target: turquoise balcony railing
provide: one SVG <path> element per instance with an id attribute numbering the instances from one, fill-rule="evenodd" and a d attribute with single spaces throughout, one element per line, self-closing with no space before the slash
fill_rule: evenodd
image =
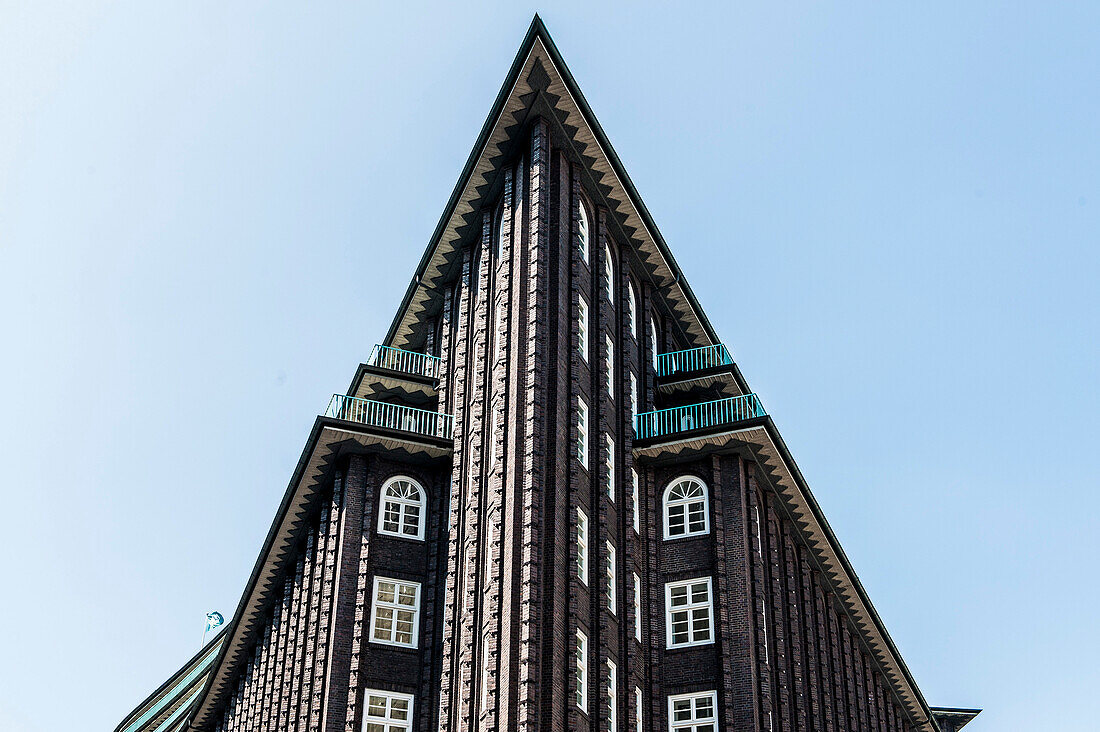
<path id="1" fill-rule="evenodd" d="M 634 417 L 635 439 L 640 440 L 664 437 L 697 430 L 727 425 L 767 415 L 755 393 L 741 396 L 722 399 L 701 403 L 641 413 Z"/>
<path id="2" fill-rule="evenodd" d="M 714 345 L 658 354 L 655 360 L 656 372 L 659 377 L 665 377 L 693 372 L 717 367 L 730 365 L 734 363 L 726 348 L 722 343 Z"/>
<path id="3" fill-rule="evenodd" d="M 447 439 L 453 439 L 453 419 L 452 415 L 395 404 L 336 394 L 330 400 L 325 416 L 359 423 L 370 426 L 402 431 L 426 436 Z"/>
<path id="4" fill-rule="evenodd" d="M 440 371 L 440 359 L 434 356 L 390 347 L 376 344 L 368 360 L 368 365 L 400 372 L 432 378 L 438 378 Z"/>

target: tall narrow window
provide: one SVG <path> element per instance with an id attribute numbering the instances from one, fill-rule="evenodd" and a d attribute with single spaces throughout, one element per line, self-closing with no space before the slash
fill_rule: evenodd
<path id="1" fill-rule="evenodd" d="M 578 350 L 583 360 L 588 361 L 588 305 L 583 296 L 579 296 L 578 309 Z"/>
<path id="2" fill-rule="evenodd" d="M 606 363 L 606 386 L 609 397 L 614 398 L 614 372 L 615 358 L 614 345 L 613 341 L 609 335 L 605 335 Z"/>
<path id="3" fill-rule="evenodd" d="M 633 418 L 637 416 L 638 412 L 638 400 L 637 379 L 634 373 L 632 371 L 629 376 L 630 388 L 630 410 L 631 423 L 635 422 Z"/>
<path id="4" fill-rule="evenodd" d="M 608 676 L 607 697 L 608 719 L 608 729 L 613 732 L 617 729 L 617 668 L 614 662 L 609 659 L 607 661 Z"/>
<path id="5" fill-rule="evenodd" d="M 607 604 L 609 611 L 613 615 L 617 613 L 616 596 L 616 552 L 614 547 L 610 541 L 606 541 L 606 548 L 607 559 L 606 570 L 606 594 Z"/>
<path id="6" fill-rule="evenodd" d="M 635 732 L 643 732 L 643 705 L 642 692 L 640 688 L 636 686 L 634 690 L 635 716 L 635 723 L 634 728 Z"/>
<path id="7" fill-rule="evenodd" d="M 587 712 L 587 672 L 588 668 L 587 653 L 587 646 L 588 640 L 586 635 L 578 629 L 576 635 L 575 679 L 576 685 L 576 704 L 582 711 Z"/>
<path id="8" fill-rule="evenodd" d="M 631 336 L 637 341 L 637 300 L 632 281 L 628 280 L 628 319 Z"/>
<path id="9" fill-rule="evenodd" d="M 607 298 L 614 305 L 614 269 L 612 252 L 608 244 L 605 241 L 604 254 L 604 269 L 605 291 Z"/>
<path id="10" fill-rule="evenodd" d="M 577 512 L 577 574 L 582 583 L 588 585 L 588 516 L 578 507 Z"/>
<path id="11" fill-rule="evenodd" d="M 666 639 L 668 648 L 675 648 L 713 643 L 712 624 L 713 612 L 711 594 L 711 580 L 709 577 L 666 584 Z"/>
<path id="12" fill-rule="evenodd" d="M 412 729 L 413 709 L 414 699 L 411 695 L 372 689 L 367 689 L 365 693 L 365 713 L 363 723 L 363 732 L 407 732 Z"/>
<path id="13" fill-rule="evenodd" d="M 670 696 L 668 700 L 669 710 L 669 732 L 714 732 L 717 728 L 716 703 L 717 699 L 715 690 L 707 692 Z"/>
<path id="14" fill-rule="evenodd" d="M 605 434 L 606 450 L 607 490 L 609 499 L 615 503 L 615 446 L 613 438 L 609 434 Z"/>
<path id="15" fill-rule="evenodd" d="M 641 597 L 641 581 L 639 576 L 636 572 L 632 573 L 633 587 L 633 603 L 634 625 L 634 633 L 637 641 L 641 643 L 642 637 Z"/>
<path id="16" fill-rule="evenodd" d="M 398 476 L 390 479 L 384 483 L 380 492 L 381 498 L 381 509 L 379 513 L 378 532 L 382 534 L 424 540 L 425 492 L 418 482 L 406 476 Z"/>
<path id="17" fill-rule="evenodd" d="M 588 465 L 588 407 L 583 398 L 578 397 L 578 406 L 577 410 L 578 420 L 577 455 L 578 460 L 582 466 L 587 469 Z"/>
<path id="18" fill-rule="evenodd" d="M 633 469 L 631 470 L 632 486 L 632 526 L 635 533 L 640 533 L 640 494 L 639 477 L 637 471 Z"/>
<path id="19" fill-rule="evenodd" d="M 505 209 L 502 204 L 498 215 L 497 230 L 496 235 L 495 264 L 498 265 L 503 261 L 503 252 L 505 235 L 504 226 L 506 220 Z"/>
<path id="20" fill-rule="evenodd" d="M 664 517 L 665 539 L 673 539 L 701 535 L 709 533 L 709 503 L 706 485 L 694 476 L 681 476 L 670 483 L 665 492 L 664 501 Z"/>
<path id="21" fill-rule="evenodd" d="M 649 320 L 650 329 L 650 346 L 651 352 L 650 359 L 656 368 L 658 354 L 657 347 L 657 336 L 656 325 L 652 317 Z"/>
<path id="22" fill-rule="evenodd" d="M 374 583 L 374 591 L 371 616 L 371 642 L 415 648 L 418 638 L 419 602 L 420 584 L 376 576 Z"/>
<path id="23" fill-rule="evenodd" d="M 589 261 L 589 237 L 590 227 L 585 205 L 582 201 L 579 205 L 578 238 L 578 245 L 582 261 L 587 265 Z"/>

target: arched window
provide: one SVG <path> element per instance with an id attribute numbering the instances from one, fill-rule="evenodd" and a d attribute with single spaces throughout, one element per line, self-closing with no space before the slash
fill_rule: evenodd
<path id="1" fill-rule="evenodd" d="M 709 533 L 709 506 L 707 486 L 699 479 L 692 476 L 681 476 L 670 483 L 666 489 L 664 497 L 664 527 L 666 540 L 705 534 Z"/>
<path id="2" fill-rule="evenodd" d="M 398 476 L 388 480 L 382 487 L 378 530 L 380 534 L 424 540 L 426 493 L 419 483 L 406 476 Z"/>
<path id="3" fill-rule="evenodd" d="M 589 261 L 589 237 L 590 227 L 585 205 L 582 200 L 579 204 L 578 239 L 578 244 L 580 251 L 582 261 L 587 265 Z"/>

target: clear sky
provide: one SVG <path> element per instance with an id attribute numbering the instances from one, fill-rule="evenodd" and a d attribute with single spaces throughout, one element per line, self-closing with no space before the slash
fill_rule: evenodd
<path id="1" fill-rule="evenodd" d="M 986 708 L 968 730 L 1094 730 L 1098 669 L 1099 451 L 1100 15 L 1099 3 L 548 3 L 541 14 L 715 326 L 775 419 L 929 703 Z M 384 334 L 536 7 L 450 3 L 0 2 L 0 456 L 6 562 L 0 611 L 0 730 L 107 730 L 198 649 L 205 611 L 233 612 L 315 416 Z"/>

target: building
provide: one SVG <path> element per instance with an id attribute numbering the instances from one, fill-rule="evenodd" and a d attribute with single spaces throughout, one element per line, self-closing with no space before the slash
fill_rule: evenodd
<path id="1" fill-rule="evenodd" d="M 957 730 L 979 711 L 929 708 L 870 602 L 770 417 L 711 326 L 541 22 L 535 17 L 385 339 L 315 423 L 232 621 L 224 631 L 119 726 L 119 732 L 280 730 L 365 732 L 501 730 L 661 730 L 701 732 L 744 730 Z"/>

